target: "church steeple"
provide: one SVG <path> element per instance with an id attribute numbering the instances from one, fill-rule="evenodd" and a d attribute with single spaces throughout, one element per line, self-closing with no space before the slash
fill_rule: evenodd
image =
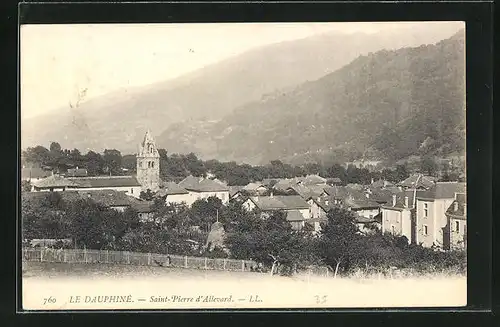
<path id="1" fill-rule="evenodd" d="M 160 156 L 158 151 L 156 145 L 155 141 L 149 129 L 145 135 L 143 140 L 139 147 L 137 158 L 137 178 L 139 182 L 142 186 L 143 191 L 147 191 L 148 188 L 152 191 L 158 191 L 160 182 L 159 171 L 159 160 Z"/>

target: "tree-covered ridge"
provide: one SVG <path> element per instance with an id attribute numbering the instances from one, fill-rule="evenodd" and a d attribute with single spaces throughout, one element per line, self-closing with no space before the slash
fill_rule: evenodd
<path id="1" fill-rule="evenodd" d="M 465 85 L 464 32 L 462 31 L 452 37 L 435 44 L 389 51 L 385 50 L 361 56 L 342 68 L 319 79 L 238 108 L 219 122 L 202 125 L 197 135 L 178 127 L 176 131 L 167 130 L 159 140 L 161 145 L 162 137 L 177 141 L 190 136 L 186 141 L 193 145 L 203 144 L 195 148 L 205 156 L 255 163 L 267 162 L 277 159 L 297 163 L 320 158 L 328 160 L 335 159 L 348 161 L 366 155 L 376 158 L 396 160 L 413 154 L 445 156 L 464 152 Z"/>

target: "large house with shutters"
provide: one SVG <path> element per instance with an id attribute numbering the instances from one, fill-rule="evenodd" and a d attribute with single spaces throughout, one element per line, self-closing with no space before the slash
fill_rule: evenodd
<path id="1" fill-rule="evenodd" d="M 416 235 L 415 243 L 420 244 L 426 247 L 437 246 L 446 248 L 449 243 L 448 226 L 449 224 L 448 217 L 454 214 L 448 211 L 449 207 L 457 200 L 457 194 L 465 194 L 465 183 L 451 182 L 437 182 L 433 187 L 426 191 L 420 192 L 416 198 L 416 217 L 415 222 L 416 230 L 415 237 Z M 448 216 L 445 214 L 448 212 Z"/>

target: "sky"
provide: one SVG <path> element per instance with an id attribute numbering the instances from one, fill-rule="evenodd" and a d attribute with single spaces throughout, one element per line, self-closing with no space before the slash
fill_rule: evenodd
<path id="1" fill-rule="evenodd" d="M 21 25 L 20 65 L 21 73 L 21 112 L 22 118 L 34 117 L 54 110 L 81 102 L 125 88 L 139 87 L 171 79 L 257 47 L 306 37 L 331 31 L 376 33 L 384 29 L 398 28 L 402 23 L 260 23 L 218 24 L 93 24 Z"/>

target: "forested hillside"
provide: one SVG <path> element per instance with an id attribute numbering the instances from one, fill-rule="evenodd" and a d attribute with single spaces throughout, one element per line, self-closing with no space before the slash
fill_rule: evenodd
<path id="1" fill-rule="evenodd" d="M 307 82 L 295 88 L 240 107 L 219 122 L 200 125 L 194 133 L 186 133 L 186 129 L 168 130 L 159 138 L 159 144 L 170 143 L 164 139 L 182 141 L 185 134 L 192 136 L 188 140 L 203 156 L 254 163 L 261 163 L 276 159 L 297 163 L 306 161 L 329 160 L 339 161 L 353 159 L 365 155 L 371 157 L 393 160 L 404 158 L 411 154 L 444 156 L 464 152 L 465 85 L 464 30 L 452 37 L 432 45 L 426 45 L 392 51 L 384 50 L 360 56 L 344 67 L 313 82 Z"/>

